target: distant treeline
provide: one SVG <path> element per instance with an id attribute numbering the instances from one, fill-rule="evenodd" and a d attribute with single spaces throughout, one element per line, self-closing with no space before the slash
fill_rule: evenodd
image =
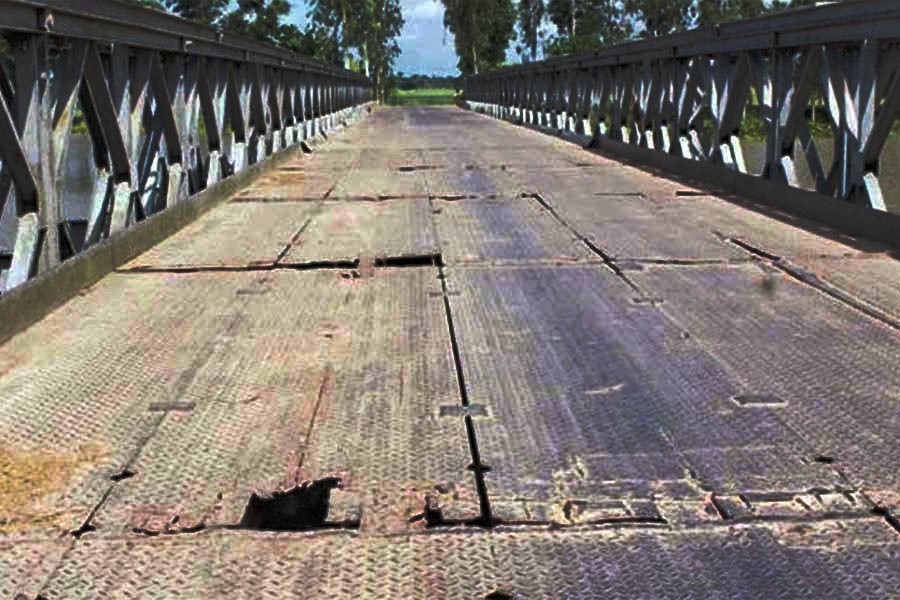
<path id="1" fill-rule="evenodd" d="M 401 90 L 436 89 L 459 89 L 462 83 L 460 77 L 416 74 L 406 75 L 401 72 L 396 75 L 396 87 Z"/>

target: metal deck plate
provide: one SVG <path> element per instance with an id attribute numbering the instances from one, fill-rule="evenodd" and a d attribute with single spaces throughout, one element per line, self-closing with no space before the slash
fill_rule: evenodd
<path id="1" fill-rule="evenodd" d="M 197 597 L 239 596 L 250 589 L 255 597 L 351 598 L 472 598 L 508 597 L 517 599 L 625 597 L 632 598 L 688 597 L 731 598 L 821 598 L 823 589 L 833 598 L 891 597 L 900 592 L 900 578 L 895 567 L 900 551 L 895 535 L 880 522 L 861 522 L 842 527 L 773 527 L 675 531 L 628 529 L 575 532 L 528 531 L 481 533 L 476 532 L 361 539 L 351 535 L 305 536 L 235 533 L 130 541 L 87 540 L 79 545 L 42 593 L 46 598 L 169 597 L 176 594 Z"/>
<path id="2" fill-rule="evenodd" d="M 129 269 L 152 268 L 202 267 L 272 265 L 312 215 L 314 205 L 296 204 L 229 203 L 218 207 L 156 247 L 140 256 L 123 268 Z"/>
<path id="3" fill-rule="evenodd" d="M 434 200 L 432 204 L 435 212 L 435 220 L 446 263 L 494 261 L 548 260 L 554 259 L 564 261 L 598 259 L 580 240 L 535 202 L 527 198 L 475 199 L 462 198 L 450 200 Z"/>
<path id="4" fill-rule="evenodd" d="M 492 468 L 487 476 L 491 497 L 499 500 L 521 498 L 563 504 L 573 499 L 690 497 L 708 491 L 733 493 L 834 487 L 836 477 L 826 466 L 804 461 L 806 450 L 801 441 L 782 421 L 776 408 L 740 412 L 732 399 L 741 392 L 740 379 L 656 308 L 645 302 L 604 267 L 449 268 L 449 288 L 460 295 L 451 298 L 471 404 L 486 405 L 489 417 L 474 419 L 482 458 Z"/>
<path id="5" fill-rule="evenodd" d="M 899 480 L 894 470 L 884 468 L 897 448 L 898 424 L 895 408 L 900 387 L 900 369 L 896 360 L 900 347 L 900 334 L 836 300 L 781 273 L 755 265 L 729 267 L 653 268 L 631 275 L 649 293 L 663 299 L 662 310 L 715 356 L 724 368 L 741 379 L 741 394 L 781 398 L 785 405 L 778 411 L 786 423 L 804 439 L 814 458 L 825 457 L 833 461 L 835 467 L 855 482 L 881 488 L 896 488 Z"/>
<path id="6" fill-rule="evenodd" d="M 841 260 L 808 258 L 798 261 L 801 268 L 827 285 L 847 293 L 853 298 L 876 307 L 900 323 L 900 262 L 889 255 L 875 255 L 862 259 L 850 258 Z"/>
<path id="7" fill-rule="evenodd" d="M 431 225 L 431 209 L 426 198 L 411 198 L 379 201 L 354 201 L 325 203 L 320 210 L 285 255 L 281 263 L 286 265 L 334 261 L 350 261 L 362 258 L 436 255 L 437 245 Z"/>

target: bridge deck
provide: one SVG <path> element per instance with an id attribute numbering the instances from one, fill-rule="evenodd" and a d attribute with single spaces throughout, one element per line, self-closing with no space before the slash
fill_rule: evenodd
<path id="1" fill-rule="evenodd" d="M 89 597 L 391 597 L 404 598 L 791 597 L 885 597 L 900 593 L 898 521 L 900 430 L 900 265 L 888 250 L 736 201 L 726 201 L 530 131 L 451 108 L 386 109 L 330 141 L 320 152 L 283 164 L 228 202 L 79 296 L 2 347 L 0 365 L 0 596 Z"/>

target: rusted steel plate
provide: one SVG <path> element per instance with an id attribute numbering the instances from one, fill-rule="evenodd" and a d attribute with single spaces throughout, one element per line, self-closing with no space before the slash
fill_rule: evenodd
<path id="1" fill-rule="evenodd" d="M 777 409 L 783 420 L 806 441 L 811 453 L 807 460 L 821 459 L 857 483 L 880 488 L 895 489 L 899 481 L 895 470 L 886 468 L 898 447 L 897 391 L 900 387 L 897 359 L 900 354 L 900 333 L 844 304 L 766 265 L 745 265 L 728 267 L 652 268 L 631 275 L 647 292 L 664 300 L 661 308 L 714 355 L 741 383 L 740 394 L 782 399 L 783 406 Z M 758 411 L 754 410 L 745 417 L 755 419 Z"/>
<path id="2" fill-rule="evenodd" d="M 464 262 L 540 260 L 557 260 L 569 262 L 580 260 L 600 260 L 569 230 L 562 225 L 538 204 L 526 198 L 507 197 L 498 199 L 456 197 L 443 200 L 433 199 L 434 217 L 441 243 L 444 260 L 447 264 Z"/>
<path id="3" fill-rule="evenodd" d="M 241 291 L 253 287 L 259 274 L 243 274 L 238 280 L 221 274 L 203 276 L 145 275 L 111 275 L 82 296 L 76 298 L 6 344 L 0 357 L 0 429 L 8 477 L 16 484 L 0 509 L 5 515 L 4 535 L 25 536 L 44 529 L 63 534 L 80 526 L 114 483 L 111 478 L 126 468 L 159 425 L 164 413 L 149 410 L 152 403 L 178 402 L 212 352 L 238 321 L 238 308 L 248 301 Z"/>
<path id="4" fill-rule="evenodd" d="M 326 203 L 286 254 L 281 262 L 286 265 L 334 261 L 370 260 L 376 257 L 396 257 L 433 255 L 437 253 L 437 245 L 431 221 L 431 209 L 426 198 L 410 198 L 379 201 L 354 201 Z"/>
<path id="5" fill-rule="evenodd" d="M 708 491 L 733 492 L 834 488 L 836 477 L 827 466 L 807 460 L 809 450 L 781 419 L 778 407 L 763 406 L 750 412 L 739 410 L 733 398 L 746 390 L 739 376 L 707 351 L 674 322 L 602 266 L 483 268 L 448 268 L 450 297 L 470 403 L 486 406 L 488 417 L 474 419 L 482 458 L 492 469 L 486 476 L 492 500 L 530 499 L 563 505 L 568 501 L 610 498 L 691 497 Z"/>
<path id="6" fill-rule="evenodd" d="M 98 534 L 177 532 L 240 523 L 251 494 L 268 497 L 310 480 L 340 479 L 340 491 L 332 493 L 332 501 L 344 501 L 345 516 L 334 518 L 366 529 L 401 530 L 414 526 L 409 520 L 423 513 L 427 494 L 439 499 L 444 489 L 447 507 L 469 504 L 477 515 L 465 432 L 460 420 L 443 418 L 440 406 L 459 404 L 442 304 L 428 293 L 436 289 L 436 269 L 380 270 L 357 279 L 343 279 L 339 271 L 269 273 L 260 285 L 244 274 L 230 274 L 208 289 L 210 297 L 221 297 L 244 285 L 257 292 L 230 306 L 237 326 L 218 334 L 188 387 L 169 402 L 150 406 L 165 416 L 128 468 L 135 475 L 118 483 L 93 520 Z"/>
<path id="7" fill-rule="evenodd" d="M 329 146 L 326 151 L 312 155 L 316 158 L 304 158 L 286 163 L 276 170 L 260 178 L 237 195 L 236 200 L 240 202 L 294 202 L 309 199 L 321 199 L 327 195 L 353 164 L 356 154 L 349 152 L 341 152 Z"/>
<path id="8" fill-rule="evenodd" d="M 259 204 L 229 203 L 216 208 L 159 245 L 127 264 L 124 269 L 160 269 L 185 267 L 190 268 L 230 266 L 235 267 L 269 265 L 273 264 L 312 215 L 315 206 L 300 204 Z"/>
<path id="9" fill-rule="evenodd" d="M 650 598 L 673 597 L 748 598 L 892 597 L 900 592 L 900 577 L 895 566 L 900 554 L 896 534 L 875 520 L 841 526 L 827 525 L 810 527 L 784 526 L 682 531 L 615 529 L 575 532 L 521 531 L 453 533 L 365 539 L 350 535 L 288 535 L 229 532 L 137 540 L 83 540 L 41 593 L 47 598 L 166 597 L 177 594 L 200 597 L 242 596 L 324 598 L 519 598 Z"/>
<path id="10" fill-rule="evenodd" d="M 450 342 L 437 268 L 375 270 L 375 274 L 345 281 L 347 304 L 337 333 L 342 335 L 342 354 L 336 358 L 334 392 L 322 402 L 302 468 L 306 479 L 317 479 L 338 474 L 345 479 L 347 493 L 360 495 L 363 509 L 361 527 L 363 532 L 391 532 L 414 526 L 408 522 L 415 518 L 415 527 L 422 527 L 426 496 L 430 496 L 445 519 L 468 520 L 478 516 L 479 510 L 472 473 L 466 469 L 471 462 L 463 420 L 452 410 L 460 405 L 460 395 L 450 351 Z"/>

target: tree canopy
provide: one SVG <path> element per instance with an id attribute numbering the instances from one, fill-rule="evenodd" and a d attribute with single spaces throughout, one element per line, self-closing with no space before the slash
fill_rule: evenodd
<path id="1" fill-rule="evenodd" d="M 505 62 L 507 48 L 515 36 L 516 10 L 512 0 L 441 0 L 445 8 L 444 19 L 444 26 L 453 35 L 459 70 L 466 75 L 497 67 Z"/>
<path id="2" fill-rule="evenodd" d="M 131 0 L 146 7 L 170 12 L 179 16 L 265 41 L 323 61 L 356 69 L 372 77 L 379 99 L 384 97 L 386 88 L 392 80 L 390 76 L 400 51 L 397 39 L 401 32 L 404 22 L 399 0 L 312 0 L 309 22 L 303 29 L 290 21 L 291 5 L 290 0 Z"/>
<path id="3" fill-rule="evenodd" d="M 517 7 L 517 50 L 523 61 L 536 59 L 541 49 L 545 55 L 552 56 L 592 50 L 638 38 L 661 36 L 695 27 L 711 26 L 731 21 L 751 18 L 792 8 L 815 5 L 815 0 L 548 0 L 519 0 Z"/>

